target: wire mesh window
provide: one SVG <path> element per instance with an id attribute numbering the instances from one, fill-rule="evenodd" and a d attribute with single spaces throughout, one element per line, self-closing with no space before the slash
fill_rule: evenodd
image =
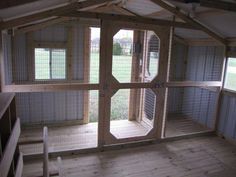
<path id="1" fill-rule="evenodd" d="M 113 76 L 120 82 L 129 82 L 131 81 L 131 77 L 132 59 L 133 39 L 133 33 L 135 33 L 131 30 L 120 30 L 113 38 L 113 53 L 112 72 Z"/>
<path id="2" fill-rule="evenodd" d="M 159 42 L 160 42 L 158 37 L 156 36 L 154 32 L 150 31 L 145 32 L 147 33 L 147 58 L 145 64 L 145 76 L 146 80 L 152 81 L 151 80 L 158 74 L 159 56 Z"/>
<path id="3" fill-rule="evenodd" d="M 225 80 L 225 84 L 224 88 L 231 90 L 232 90 L 236 91 L 236 58 L 228 58 L 226 73 Z"/>
<path id="4" fill-rule="evenodd" d="M 41 80 L 66 79 L 66 49 L 62 49 L 44 48 L 35 48 L 34 52 L 35 56 L 35 79 L 37 80 Z"/>
<path id="5" fill-rule="evenodd" d="M 113 38 L 113 45 L 112 68 L 112 74 L 120 83 L 141 82 L 150 82 L 158 73 L 159 55 L 159 51 L 160 41 L 157 35 L 153 31 L 139 30 L 132 30 L 122 29 L 115 34 Z"/>

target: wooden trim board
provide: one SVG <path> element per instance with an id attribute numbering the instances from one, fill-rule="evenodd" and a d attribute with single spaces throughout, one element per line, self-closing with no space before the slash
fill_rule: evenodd
<path id="1" fill-rule="evenodd" d="M 0 172 L 0 177 L 7 177 L 7 175 L 11 165 L 13 157 L 14 157 L 15 149 L 17 145 L 18 140 L 20 135 L 20 119 L 18 118 L 15 124 L 11 136 L 10 134 L 10 138 L 7 144 L 0 163 L 0 168 L 1 174 Z"/>

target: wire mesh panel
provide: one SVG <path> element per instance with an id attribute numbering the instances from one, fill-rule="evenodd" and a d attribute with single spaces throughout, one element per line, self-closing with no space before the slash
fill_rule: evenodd
<path id="1" fill-rule="evenodd" d="M 92 27 L 94 28 L 90 28 L 91 32 L 90 47 L 90 69 L 89 67 L 90 72 L 89 74 L 90 76 L 89 83 L 98 83 L 99 81 L 99 61 L 100 43 L 100 28 L 96 28 Z"/>
<path id="2" fill-rule="evenodd" d="M 43 126 L 48 126 L 49 130 L 49 149 L 56 151 L 61 151 L 75 149 L 83 149 L 97 147 L 98 111 L 98 91 L 69 91 L 65 92 L 34 93 L 21 93 L 16 95 L 16 102 L 17 116 L 21 117 L 22 127 L 22 133 L 20 138 L 21 140 L 36 139 L 40 139 L 42 136 L 42 130 Z M 42 144 L 29 145 L 22 145 L 20 148 L 24 154 L 38 153 L 42 152 Z"/>
<path id="3" fill-rule="evenodd" d="M 133 51 L 133 33 L 135 33 L 131 30 L 120 30 L 113 38 L 113 49 L 112 68 L 112 73 L 115 78 L 120 82 L 130 82 L 131 80 L 132 59 Z"/>
<path id="4" fill-rule="evenodd" d="M 141 82 L 149 82 L 158 74 L 159 54 L 159 39 L 154 32 L 148 31 L 126 30 L 122 29 L 115 34 L 113 38 L 113 45 L 112 68 L 112 74 L 120 83 Z"/>
<path id="5" fill-rule="evenodd" d="M 133 137 L 141 136 L 145 136 L 153 127 L 153 123 L 155 116 L 155 103 L 156 97 L 154 93 L 153 93 L 151 89 L 122 89 L 118 91 L 111 99 L 110 132 L 118 139 Z"/>
<path id="6" fill-rule="evenodd" d="M 199 132 L 211 129 L 214 125 L 215 114 L 216 108 L 217 93 L 214 91 L 202 88 L 187 87 L 183 88 L 169 88 L 168 95 L 167 119 L 166 126 L 166 137 L 179 135 Z"/>
<path id="7" fill-rule="evenodd" d="M 224 49 L 223 47 L 215 46 L 188 46 L 184 44 L 175 41 L 172 49 L 172 53 L 170 65 L 170 81 L 185 81 L 183 80 L 192 81 L 220 81 L 221 79 L 222 69 L 224 58 Z"/>

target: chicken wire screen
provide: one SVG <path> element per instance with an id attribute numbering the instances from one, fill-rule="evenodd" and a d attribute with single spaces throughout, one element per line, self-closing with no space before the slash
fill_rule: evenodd
<path id="1" fill-rule="evenodd" d="M 169 88 L 168 91 L 167 117 L 166 128 L 166 132 L 167 136 L 171 136 L 198 132 L 208 130 L 213 128 L 214 126 L 215 115 L 217 100 L 217 93 L 214 91 L 202 88 L 188 87 L 179 87 L 174 88 Z"/>

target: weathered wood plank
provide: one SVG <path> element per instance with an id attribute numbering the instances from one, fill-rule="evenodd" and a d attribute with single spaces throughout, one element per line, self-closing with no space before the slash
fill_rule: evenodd
<path id="1" fill-rule="evenodd" d="M 10 168 L 17 144 L 20 134 L 20 119 L 18 118 L 15 124 L 12 132 L 10 136 L 9 140 L 7 144 L 1 160 L 0 167 L 0 172 L 1 170 L 0 177 L 6 177 Z"/>

